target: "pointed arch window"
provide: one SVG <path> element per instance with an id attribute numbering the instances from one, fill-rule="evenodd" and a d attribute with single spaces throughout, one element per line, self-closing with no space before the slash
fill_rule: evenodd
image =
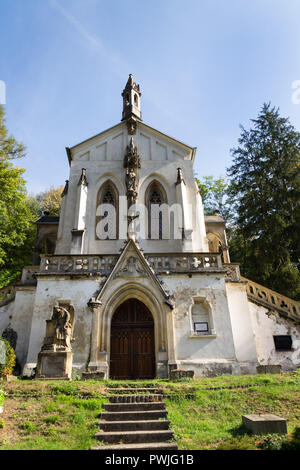
<path id="1" fill-rule="evenodd" d="M 153 181 L 149 186 L 146 192 L 146 204 L 148 212 L 148 239 L 163 239 L 163 222 L 164 213 L 162 205 L 167 204 L 167 199 L 166 194 L 163 188 L 159 182 Z"/>
<path id="2" fill-rule="evenodd" d="M 102 239 L 100 240 L 111 239 L 118 239 L 119 234 L 118 219 L 119 219 L 118 214 L 119 209 L 118 204 L 119 197 L 118 192 L 115 186 L 111 181 L 107 181 L 98 191 L 96 208 L 96 221 L 95 225 L 96 229 L 96 239 Z"/>

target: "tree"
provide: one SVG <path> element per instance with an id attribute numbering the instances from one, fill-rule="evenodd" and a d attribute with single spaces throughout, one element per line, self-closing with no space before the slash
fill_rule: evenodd
<path id="1" fill-rule="evenodd" d="M 50 216 L 59 216 L 61 204 L 61 195 L 63 191 L 64 187 L 63 185 L 56 188 L 52 186 L 47 190 L 35 196 L 36 201 L 39 206 L 41 211 L 48 211 Z"/>
<path id="2" fill-rule="evenodd" d="M 27 250 L 27 246 L 33 238 L 34 228 L 31 223 L 32 215 L 27 204 L 27 199 L 25 181 L 23 178 L 24 169 L 13 165 L 10 160 L 23 157 L 25 153 L 25 147 L 11 136 L 9 136 L 5 126 L 4 111 L 3 106 L 0 106 L 0 288 L 19 278 L 23 264 L 28 264 L 29 259 L 26 254 Z"/>
<path id="3" fill-rule="evenodd" d="M 204 207 L 204 211 L 206 215 L 212 215 L 215 211 L 219 211 L 223 218 L 227 221 L 230 217 L 230 213 L 229 208 L 227 202 L 227 194 L 228 184 L 226 179 L 221 176 L 215 180 L 213 176 L 205 176 L 201 179 L 195 178 L 201 195 Z"/>
<path id="4" fill-rule="evenodd" d="M 295 299 L 300 297 L 300 283 L 299 262 L 300 254 L 299 237 L 300 207 L 299 203 L 300 189 L 300 135 L 290 123 L 288 118 L 281 117 L 278 110 L 265 102 L 257 118 L 252 120 L 253 126 L 248 130 L 241 126 L 241 133 L 238 147 L 231 149 L 233 164 L 228 170 L 228 175 L 231 179 L 228 192 L 233 213 L 235 213 L 235 224 L 230 239 L 231 257 L 232 261 L 240 261 L 242 273 L 253 280 Z"/>
<path id="5" fill-rule="evenodd" d="M 25 148 L 23 144 L 16 141 L 13 136 L 8 136 L 8 132 L 6 128 L 6 122 L 4 116 L 5 115 L 4 106 L 0 104 L 0 161 L 5 161 L 13 159 L 21 158 L 25 156 Z"/>

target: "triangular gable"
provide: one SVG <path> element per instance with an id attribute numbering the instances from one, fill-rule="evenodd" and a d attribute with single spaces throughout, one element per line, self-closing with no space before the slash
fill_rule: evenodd
<path id="1" fill-rule="evenodd" d="M 167 293 L 140 249 L 137 244 L 131 238 L 127 243 L 112 271 L 102 286 L 97 296 L 97 301 L 101 301 L 100 300 L 107 287 L 115 278 L 120 277 L 136 279 L 144 277 L 149 277 L 157 287 L 165 299 L 165 301 L 172 310 L 174 306 L 169 294 Z"/>
<path id="2" fill-rule="evenodd" d="M 186 150 L 189 157 L 192 161 L 195 159 L 196 148 L 188 145 L 152 127 L 148 125 L 143 122 L 138 122 L 138 126 L 140 129 L 144 129 L 151 133 L 153 133 L 159 137 L 160 136 L 168 141 L 173 144 L 182 148 Z M 67 157 L 68 155 L 69 165 L 73 159 L 73 152 L 77 150 L 82 147 L 85 148 L 87 143 L 91 143 L 94 140 L 98 140 L 105 135 L 118 130 L 116 129 L 125 127 L 125 122 L 121 122 L 109 128 L 71 147 L 66 147 Z"/>

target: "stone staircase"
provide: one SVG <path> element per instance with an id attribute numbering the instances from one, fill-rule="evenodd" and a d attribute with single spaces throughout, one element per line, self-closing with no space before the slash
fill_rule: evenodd
<path id="1" fill-rule="evenodd" d="M 109 403 L 103 405 L 105 410 L 100 416 L 100 430 L 96 433 L 95 438 L 106 444 L 93 447 L 92 450 L 178 450 L 177 442 L 170 442 L 174 437 L 174 432 L 169 429 L 170 422 L 167 418 L 167 412 L 166 407 L 161 390 L 154 388 L 116 388 L 110 390 L 114 393 L 110 396 Z"/>

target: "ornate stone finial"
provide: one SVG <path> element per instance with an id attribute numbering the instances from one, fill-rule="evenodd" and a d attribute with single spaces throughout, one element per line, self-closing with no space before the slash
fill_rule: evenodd
<path id="1" fill-rule="evenodd" d="M 87 186 L 88 185 L 86 175 L 86 169 L 84 168 L 82 168 L 82 172 L 79 180 L 78 185 L 83 185 Z"/>
<path id="2" fill-rule="evenodd" d="M 186 184 L 185 183 L 183 176 L 182 170 L 181 168 L 177 168 L 177 180 L 175 184 L 177 185 L 182 183 Z"/>
<path id="3" fill-rule="evenodd" d="M 68 192 L 69 181 L 67 180 L 65 180 L 65 185 L 61 195 L 61 197 L 64 197 Z"/>
<path id="4" fill-rule="evenodd" d="M 140 100 L 141 94 L 139 85 L 136 84 L 133 78 L 132 74 L 130 74 L 128 80 L 124 89 L 122 93 L 123 100 L 123 104 L 122 121 L 126 121 L 129 136 L 130 135 L 134 135 L 136 133 L 137 121 L 142 121 L 141 113 Z"/>

